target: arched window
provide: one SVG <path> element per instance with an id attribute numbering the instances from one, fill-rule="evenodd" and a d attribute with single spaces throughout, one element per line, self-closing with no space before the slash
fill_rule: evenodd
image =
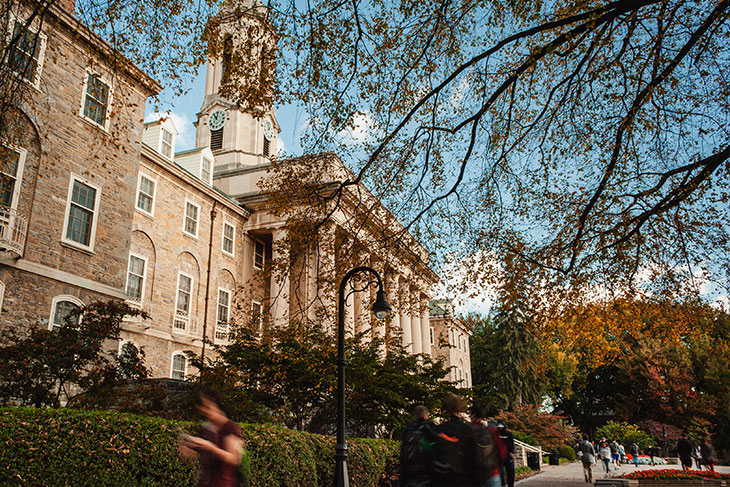
<path id="1" fill-rule="evenodd" d="M 78 326 L 80 320 L 80 316 L 76 315 L 70 318 L 70 321 L 67 321 L 67 317 L 74 311 L 84 306 L 84 304 L 77 297 L 66 295 L 55 296 L 52 302 L 51 313 L 49 321 L 49 330 L 57 330 L 68 324 L 72 326 Z"/>
<path id="2" fill-rule="evenodd" d="M 170 377 L 173 379 L 185 380 L 187 373 L 187 357 L 181 352 L 176 352 L 172 354 L 171 373 Z"/>

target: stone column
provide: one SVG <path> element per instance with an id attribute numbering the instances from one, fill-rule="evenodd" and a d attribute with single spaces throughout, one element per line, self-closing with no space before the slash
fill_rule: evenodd
<path id="1" fill-rule="evenodd" d="M 410 292 L 408 283 L 402 276 L 399 288 L 399 305 L 400 322 L 402 333 L 402 344 L 406 351 L 413 354 L 410 308 Z"/>
<path id="2" fill-rule="evenodd" d="M 429 301 L 427 295 L 421 293 L 420 300 L 420 320 L 422 344 L 422 353 L 431 356 L 432 355 L 430 333 L 430 315 L 428 303 Z"/>
<path id="3" fill-rule="evenodd" d="M 384 326 L 383 334 L 389 338 L 394 336 L 396 332 L 401 333 L 401 331 L 398 292 L 398 275 L 389 269 L 386 274 L 385 283 L 386 296 L 388 301 L 392 308 L 391 312 L 385 321 L 387 328 Z"/>
<path id="4" fill-rule="evenodd" d="M 273 326 L 284 326 L 288 324 L 289 316 L 289 295 L 290 291 L 289 272 L 289 254 L 285 241 L 287 234 L 287 229 L 282 227 L 272 230 L 272 244 L 273 266 L 270 282 L 270 303 L 271 317 Z"/>
<path id="5" fill-rule="evenodd" d="M 409 292 L 410 300 L 410 311 L 412 335 L 412 352 L 415 354 L 419 354 L 423 353 L 422 344 L 423 346 L 422 337 L 422 330 L 420 320 L 420 297 L 417 289 L 415 288 Z"/>

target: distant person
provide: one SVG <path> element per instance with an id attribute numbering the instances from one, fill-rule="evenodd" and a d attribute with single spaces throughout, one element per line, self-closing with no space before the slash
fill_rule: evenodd
<path id="1" fill-rule="evenodd" d="M 432 451 L 435 445 L 435 436 L 433 424 L 429 421 L 429 410 L 424 406 L 420 405 L 415 408 L 414 413 L 415 418 L 405 429 L 402 436 L 400 459 L 401 485 L 405 487 L 428 487 L 432 485 L 430 468 Z"/>
<path id="2" fill-rule="evenodd" d="M 507 454 L 506 448 L 498 435 L 495 427 L 484 425 L 484 417 L 483 410 L 477 406 L 471 406 L 469 409 L 470 425 L 474 431 L 475 450 L 474 465 L 477 482 L 477 487 L 500 487 L 500 467 L 506 458 Z"/>
<path id="3" fill-rule="evenodd" d="M 693 450 L 693 456 L 695 460 L 696 464 L 696 469 L 698 470 L 702 470 L 702 459 L 700 445 L 695 445 L 694 449 Z"/>
<path id="4" fill-rule="evenodd" d="M 684 470 L 691 470 L 693 462 L 692 459 L 693 446 L 685 433 L 678 439 L 676 447 L 678 456 L 681 462 L 682 468 Z"/>
<path id="5" fill-rule="evenodd" d="M 609 477 L 610 473 L 611 451 L 609 445 L 604 438 L 599 444 L 599 456 L 602 461 L 604 465 L 605 471 L 605 477 Z"/>
<path id="6" fill-rule="evenodd" d="M 619 443 L 619 465 L 621 465 L 623 464 L 623 460 L 626 454 L 626 452 L 625 448 L 623 444 Z"/>
<path id="7" fill-rule="evenodd" d="M 633 462 L 638 469 L 639 459 L 639 448 L 636 442 L 632 442 L 632 443 L 629 447 L 629 451 L 632 456 Z"/>
<path id="8" fill-rule="evenodd" d="M 616 470 L 618 470 L 620 466 L 620 453 L 619 444 L 615 439 L 610 442 L 609 447 L 611 452 L 611 456 L 612 462 Z"/>
<path id="9" fill-rule="evenodd" d="M 461 419 L 460 415 L 463 411 L 463 402 L 460 397 L 452 394 L 447 397 L 444 402 L 444 409 L 447 420 L 435 428 L 436 442 L 432 464 L 432 481 L 434 486 L 465 487 L 472 487 L 477 484 L 474 472 L 474 437 L 472 428 Z"/>
<path id="10" fill-rule="evenodd" d="M 592 483 L 593 481 L 593 477 L 592 468 L 595 462 L 596 452 L 592 443 L 588 441 L 588 434 L 582 434 L 582 440 L 578 445 L 577 449 L 582 462 L 585 481 Z"/>
<path id="11" fill-rule="evenodd" d="M 711 445 L 709 437 L 705 436 L 702 440 L 700 445 L 700 449 L 702 460 L 703 465 L 707 466 L 710 471 L 716 471 L 714 466 L 716 459 L 715 452 L 713 446 Z"/>
<path id="12" fill-rule="evenodd" d="M 507 456 L 502 467 L 501 484 L 503 486 L 513 487 L 515 480 L 515 467 L 514 460 L 515 450 L 514 437 L 511 431 L 508 430 L 504 420 L 500 419 L 497 423 L 497 427 L 499 435 L 507 450 Z"/>
<path id="13" fill-rule="evenodd" d="M 654 459 L 655 451 L 653 445 L 649 445 L 646 452 L 649 457 L 650 461 L 650 463 L 653 467 L 655 464 Z"/>
<path id="14" fill-rule="evenodd" d="M 179 448 L 181 456 L 188 458 L 193 458 L 197 456 L 201 466 L 198 487 L 236 487 L 238 483 L 238 471 L 242 453 L 243 443 L 241 430 L 235 423 L 228 419 L 221 406 L 220 396 L 215 392 L 210 390 L 206 390 L 199 393 L 197 408 L 198 412 L 206 421 L 201 427 L 196 436 L 182 435 Z"/>

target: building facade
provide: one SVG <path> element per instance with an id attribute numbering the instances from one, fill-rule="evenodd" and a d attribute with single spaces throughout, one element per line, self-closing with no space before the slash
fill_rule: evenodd
<path id="1" fill-rule="evenodd" d="M 398 228 L 399 224 L 362 184 L 345 195 L 338 210 L 318 230 L 316 240 L 300 245 L 293 241 L 288 215 L 273 206 L 271 191 L 263 188 L 272 171 L 279 126 L 272 106 L 245 109 L 227 99 L 221 89 L 230 59 L 211 59 L 207 67 L 205 94 L 196 123 L 196 149 L 175 151 L 177 129 L 168 117 L 143 125 L 145 99 L 161 90 L 158 84 L 129 63 L 122 68 L 111 63 L 113 51 L 69 14 L 74 6 L 53 6 L 49 12 L 56 20 L 35 31 L 25 25 L 38 41 L 30 51 L 32 96 L 17 109 L 22 139 L 3 145 L 3 184 L 7 194 L 0 207 L 0 326 L 28 326 L 39 321 L 50 328 L 60 326 L 70 310 L 97 300 L 122 299 L 148 313 L 150 318 L 125 321 L 120 346 L 130 343 L 145 350 L 146 362 L 155 377 L 183 378 L 192 372 L 184 352 L 204 353 L 204 338 L 218 344 L 227 342 L 230 322 L 247 323 L 265 333 L 266 327 L 283 326 L 294 320 L 315 320 L 335 329 L 337 283 L 348 269 L 367 263 L 382 274 L 393 311 L 386 321 L 376 321 L 369 311 L 376 289 L 348 295 L 345 326 L 349 333 L 362 333 L 364 337 L 397 337 L 412 354 L 442 353 L 433 345 L 429 309 L 430 290 L 438 276 L 429 268 L 427 251 L 407 233 L 402 239 L 403 253 L 369 252 L 354 239 L 351 222 L 366 204 L 379 225 Z M 223 35 L 233 59 L 260 55 L 274 44 L 258 2 L 243 2 L 243 8 L 222 7 L 220 15 Z M 329 182 L 352 176 L 334 153 L 284 161 L 291 166 L 320 164 Z M 257 32 L 262 48 L 252 50 L 245 33 Z"/>
<path id="2" fill-rule="evenodd" d="M 432 357 L 443 359 L 446 367 L 450 369 L 448 379 L 462 387 L 469 389 L 472 385 L 472 377 L 469 339 L 472 333 L 464 323 L 455 316 L 453 302 L 446 299 L 440 299 L 430 301 L 431 351 Z"/>

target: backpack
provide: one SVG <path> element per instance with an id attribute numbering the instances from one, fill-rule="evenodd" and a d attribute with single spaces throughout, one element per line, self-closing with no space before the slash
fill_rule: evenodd
<path id="1" fill-rule="evenodd" d="M 403 459 L 405 463 L 404 468 L 410 471 L 426 471 L 430 458 L 430 453 L 434 446 L 434 442 L 427 441 L 423 425 L 405 432 L 403 443 Z"/>
<path id="2" fill-rule="evenodd" d="M 482 425 L 473 426 L 474 432 L 475 447 L 474 466 L 477 477 L 481 480 L 486 480 L 499 464 L 500 460 L 500 451 L 492 433 L 486 426 Z"/>

